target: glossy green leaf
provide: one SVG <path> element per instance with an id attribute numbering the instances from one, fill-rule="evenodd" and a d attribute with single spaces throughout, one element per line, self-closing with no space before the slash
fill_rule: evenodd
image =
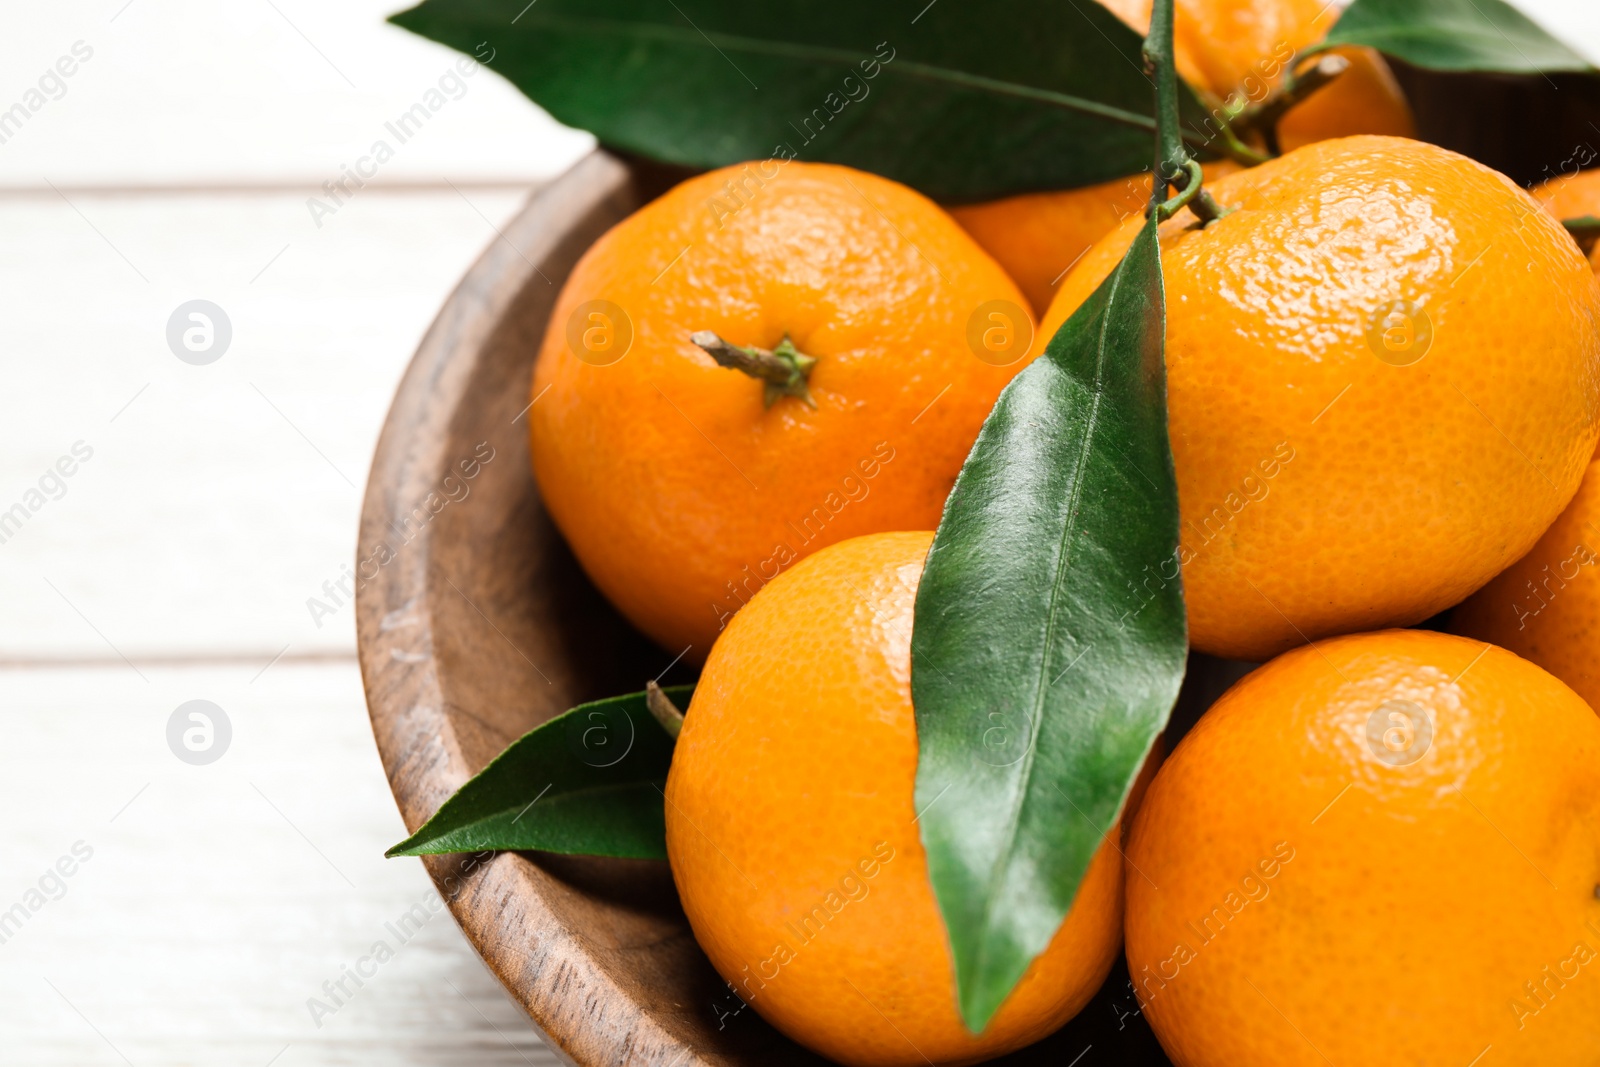
<path id="1" fill-rule="evenodd" d="M 915 792 L 921 833 L 955 961 L 959 1006 L 969 1028 L 979 1032 L 1058 928 L 1103 834 L 1115 824 L 1133 781 L 1167 719 L 1184 673 L 1187 633 L 1178 564 L 1177 491 L 1167 433 L 1163 355 L 1164 311 L 1159 249 L 1153 222 L 1144 228 L 1119 267 L 1054 336 L 1046 351 L 1005 388 L 957 479 L 925 566 L 914 611 L 912 685 L 920 749 Z"/>
<path id="2" fill-rule="evenodd" d="M 453 794 L 421 828 L 386 853 L 389 857 L 494 850 L 529 850 L 639 858 L 666 859 L 663 792 L 674 743 L 649 712 L 642 692 L 579 705 L 522 736 Z M 680 708 L 686 707 L 694 688 L 691 684 L 663 690 Z"/>
<path id="3" fill-rule="evenodd" d="M 1438 70 L 1531 73 L 1593 70 L 1590 63 L 1503 0 L 1356 0 L 1340 17 L 1320 49 L 1344 45 L 1367 45 L 1419 67 Z"/>
<path id="4" fill-rule="evenodd" d="M 939 199 L 981 199 L 1029 190 L 1074 187 L 1123 177 L 1148 167 L 1153 126 L 1150 84 L 1142 68 L 1139 36 L 1094 2 L 1040 6 L 1033 0 L 991 0 L 982 4 L 920 0 L 538 0 L 429 0 L 392 18 L 400 26 L 481 59 L 564 123 L 592 131 L 606 144 L 672 163 L 708 167 L 771 157 L 847 164 L 905 182 Z M 1185 127 L 1196 144 L 1215 133 L 1199 100 L 1185 88 Z"/>

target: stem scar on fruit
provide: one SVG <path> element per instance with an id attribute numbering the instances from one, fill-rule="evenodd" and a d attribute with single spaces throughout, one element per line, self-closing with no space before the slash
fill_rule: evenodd
<path id="1" fill-rule="evenodd" d="M 773 351 L 754 346 L 736 346 L 724 340 L 712 331 L 696 331 L 689 340 L 709 354 L 722 367 L 738 370 L 765 383 L 764 403 L 769 408 L 784 396 L 796 397 L 815 410 L 817 405 L 809 390 L 808 377 L 817 360 L 798 351 L 787 333 Z"/>

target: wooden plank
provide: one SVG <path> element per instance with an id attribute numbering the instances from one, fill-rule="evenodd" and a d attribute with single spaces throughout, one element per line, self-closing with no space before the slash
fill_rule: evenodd
<path id="1" fill-rule="evenodd" d="M 344 578 L 354 560 L 360 486 L 396 381 L 445 293 L 525 197 L 516 191 L 364 195 L 315 228 L 300 199 L 287 195 L 180 198 L 78 198 L 72 203 L 0 198 L 0 223 L 13 247 L 30 251 L 0 260 L 0 287 L 25 296 L 7 305 L 8 390 L 0 397 L 0 513 L 31 500 L 41 506 L 0 545 L 0 601 L 29 608 L 0 615 L 0 656 L 6 659 L 234 653 L 265 662 L 287 646 L 290 657 L 354 649 L 354 626 L 348 598 L 323 588 Z M 198 296 L 219 304 L 232 321 L 232 344 L 217 362 L 197 367 L 179 360 L 167 346 L 166 321 L 179 304 Z M 76 471 L 58 485 L 48 472 L 64 456 Z M 93 454 L 86 463 L 71 458 L 77 442 Z"/>
<path id="2" fill-rule="evenodd" d="M 273 668 L 253 681 L 245 668 L 131 669 L 0 671 L 8 754 L 0 804 L 29 814 L 11 828 L 0 862 L 0 912 L 22 903 L 64 856 L 73 874 L 49 879 L 26 921 L 0 930 L 0 1025 L 7 1062 L 45 1065 L 138 1063 L 265 1064 L 281 1052 L 275 1065 L 483 1063 L 548 1067 L 558 1062 L 463 940 L 417 859 L 383 860 L 381 850 L 404 835 L 361 710 L 361 685 L 353 664 Z M 166 722 L 178 704 L 200 696 L 222 707 L 233 728 L 227 753 L 209 766 L 186 765 L 167 748 Z M 367 974 L 359 987 L 347 976 L 358 967 Z"/>
<path id="3" fill-rule="evenodd" d="M 45 81 L 39 105 L 4 143 L 0 188 L 95 185 L 186 185 L 240 181 L 292 182 L 309 193 L 371 155 L 375 142 L 388 141 L 393 158 L 363 166 L 373 182 L 495 178 L 526 182 L 553 177 L 590 149 L 592 138 L 557 124 L 495 73 L 493 61 L 464 77 L 458 64 L 465 57 L 384 23 L 385 16 L 408 5 L 397 0 L 357 0 L 339 5 L 287 0 L 266 3 L 175 6 L 147 0 L 112 0 L 104 5 L 35 5 L 0 41 L 0 63 L 9 73 L 0 110 L 8 108 L 65 59 L 71 75 Z M 386 128 L 419 105 L 424 109 L 399 136 Z"/>

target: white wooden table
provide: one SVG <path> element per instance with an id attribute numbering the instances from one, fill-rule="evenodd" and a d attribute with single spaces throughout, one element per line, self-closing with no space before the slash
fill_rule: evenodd
<path id="1" fill-rule="evenodd" d="M 16 102 L 81 41 L 72 76 L 46 82 L 42 105 L 0 142 L 0 606 L 0 956 L 0 1064 L 553 1064 L 555 1059 L 468 947 L 415 860 L 383 860 L 382 850 L 404 835 L 365 720 L 350 607 L 327 596 L 351 564 L 361 489 L 390 395 L 419 337 L 454 282 L 534 187 L 588 150 L 589 138 L 557 126 L 487 69 L 446 85 L 446 103 L 359 191 L 317 222 L 306 202 L 386 136 L 384 127 L 455 69 L 456 55 L 382 24 L 392 4 L 253 0 L 223 6 L 113 0 L 52 10 L 11 7 L 0 48 L 0 111 Z M 206 366 L 179 360 L 166 340 L 168 316 L 192 298 L 221 306 L 233 329 L 227 351 Z M 233 733 L 221 759 L 191 766 L 168 748 L 168 718 L 193 698 L 221 706 Z M 45 476 L 80 441 L 70 477 Z M 313 619 L 309 597 L 331 608 Z"/>
<path id="2" fill-rule="evenodd" d="M 0 812 L 0 1064 L 163 1064 L 554 1064 L 554 1058 L 463 942 L 415 860 L 384 861 L 381 850 L 404 835 L 367 729 L 348 599 L 329 595 L 351 563 L 361 489 L 388 398 L 416 342 L 453 282 L 534 187 L 584 153 L 589 139 L 554 124 L 488 71 L 469 77 L 358 193 L 315 218 L 307 202 L 386 136 L 385 127 L 455 69 L 456 56 L 384 25 L 385 2 L 99 0 L 9 8 L 0 47 L 0 111 L 38 91 L 38 108 L 0 135 Z M 194 298 L 221 306 L 233 329 L 228 350 L 206 366 L 180 361 L 167 341 L 168 317 Z M 168 722 L 179 705 L 198 698 L 223 708 L 233 735 L 219 760 L 193 766 L 168 746 Z M 1541 0 L 1529 8 L 1600 56 L 1600 6 L 1585 0 Z"/>

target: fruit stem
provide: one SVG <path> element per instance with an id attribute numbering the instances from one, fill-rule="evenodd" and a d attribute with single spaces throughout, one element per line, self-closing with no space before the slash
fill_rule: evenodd
<path id="1" fill-rule="evenodd" d="M 1149 211 L 1154 214 L 1168 198 L 1169 185 L 1183 175 L 1189 158 L 1183 143 L 1179 113 L 1173 30 L 1174 14 L 1173 0 L 1153 0 L 1148 33 L 1141 49 L 1146 71 L 1154 80 L 1156 131 L 1151 203 Z"/>
<path id="2" fill-rule="evenodd" d="M 654 680 L 646 682 L 645 693 L 646 707 L 668 735 L 674 739 L 679 736 L 685 716 L 665 694 Z"/>
<path id="3" fill-rule="evenodd" d="M 1600 238 L 1600 218 L 1591 215 L 1562 220 L 1562 224 L 1577 242 L 1584 253 L 1589 255 Z"/>
<path id="4" fill-rule="evenodd" d="M 691 341 L 710 355 L 722 367 L 738 370 L 765 383 L 764 400 L 769 409 L 782 396 L 796 397 L 815 410 L 817 405 L 809 390 L 808 379 L 817 359 L 798 352 L 787 333 L 775 349 L 768 350 L 755 346 L 738 346 L 730 344 L 711 331 L 698 331 L 691 335 Z"/>
<path id="5" fill-rule="evenodd" d="M 1173 0 L 1154 0 L 1149 29 L 1142 51 L 1147 73 L 1153 76 L 1156 92 L 1156 114 L 1157 130 L 1151 201 L 1148 211 L 1160 223 L 1187 206 L 1201 219 L 1202 226 L 1223 216 L 1226 212 L 1202 187 L 1203 175 L 1199 164 L 1190 157 L 1184 145 L 1179 113 L 1173 27 Z M 1178 185 L 1178 195 L 1168 199 L 1169 186 Z"/>
<path id="6" fill-rule="evenodd" d="M 1201 221 L 1202 228 L 1207 224 L 1220 218 L 1229 213 L 1231 209 L 1224 208 L 1202 188 L 1203 173 L 1198 162 L 1191 159 L 1185 164 L 1185 184 L 1178 194 L 1157 206 L 1155 210 L 1158 222 L 1167 220 L 1187 206 Z"/>
<path id="7" fill-rule="evenodd" d="M 1269 151 L 1276 156 L 1280 151 L 1277 126 L 1285 113 L 1345 73 L 1351 65 L 1349 60 L 1336 54 L 1324 54 L 1302 72 L 1291 69 L 1283 84 L 1271 92 L 1260 103 L 1244 107 L 1230 125 L 1238 131 L 1255 131 L 1261 134 Z"/>

